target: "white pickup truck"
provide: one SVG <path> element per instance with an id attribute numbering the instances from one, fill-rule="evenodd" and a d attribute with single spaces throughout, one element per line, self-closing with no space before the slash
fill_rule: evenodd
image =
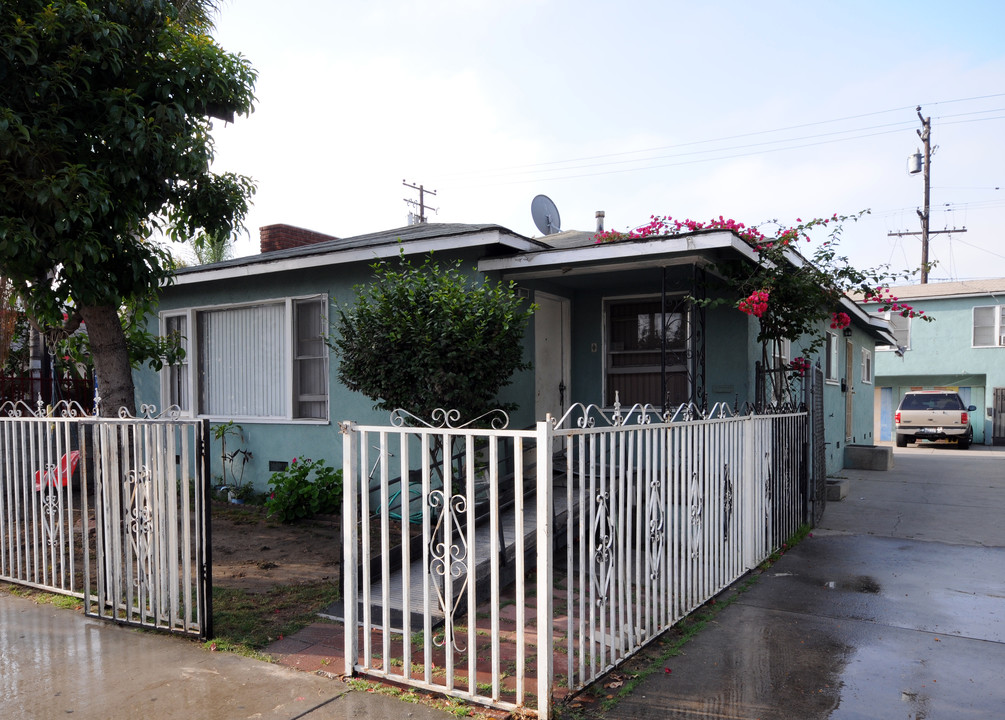
<path id="1" fill-rule="evenodd" d="M 968 449 L 972 441 L 973 433 L 969 420 L 969 413 L 976 411 L 976 406 L 965 406 L 957 393 L 945 391 L 912 391 L 905 394 L 895 414 L 896 436 L 896 447 L 905 447 L 910 442 L 916 442 L 923 439 L 947 439 L 957 441 L 959 449 Z"/>

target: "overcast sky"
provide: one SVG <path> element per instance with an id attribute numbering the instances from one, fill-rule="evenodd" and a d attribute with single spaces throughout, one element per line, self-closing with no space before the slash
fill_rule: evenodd
<path id="1" fill-rule="evenodd" d="M 540 236 L 529 211 L 533 196 L 546 193 L 559 208 L 563 229 L 593 230 L 595 210 L 605 210 L 607 228 L 626 230 L 645 223 L 652 214 L 704 220 L 721 215 L 752 224 L 872 209 L 872 216 L 846 229 L 842 249 L 859 266 L 917 267 L 921 259 L 918 236 L 890 237 L 889 232 L 918 231 L 924 181 L 907 173 L 907 158 L 919 148 L 917 106 L 932 119 L 932 230 L 967 227 L 967 233 L 932 235 L 933 280 L 1005 277 L 1005 3 L 956 1 L 728 2 L 536 0 L 309 1 L 229 0 L 218 19 L 215 36 L 225 49 L 245 55 L 259 72 L 256 112 L 216 131 L 217 169 L 247 173 L 259 186 L 238 255 L 258 253 L 258 227 L 283 222 L 342 237 L 397 228 L 408 222 L 407 197 L 418 199 L 402 180 L 434 189 L 432 222 L 496 223 L 528 236 Z"/>

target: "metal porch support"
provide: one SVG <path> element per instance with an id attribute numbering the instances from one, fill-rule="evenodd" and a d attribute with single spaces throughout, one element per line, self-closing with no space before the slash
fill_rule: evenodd
<path id="1" fill-rule="evenodd" d="M 690 306 L 691 314 L 691 337 L 688 345 L 690 382 L 690 403 L 705 410 L 706 400 L 705 374 L 706 370 L 706 336 L 705 329 L 706 315 L 705 306 L 692 302 Z M 695 263 L 692 268 L 691 296 L 700 302 L 706 299 L 706 271 Z"/>

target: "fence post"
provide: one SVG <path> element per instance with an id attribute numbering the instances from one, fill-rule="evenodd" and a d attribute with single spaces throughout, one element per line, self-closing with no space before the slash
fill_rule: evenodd
<path id="1" fill-rule="evenodd" d="M 757 425 L 754 415 L 749 415 L 742 420 L 743 444 L 742 492 L 741 511 L 742 553 L 744 570 L 749 571 L 757 564 L 758 528 L 757 518 L 761 495 L 758 468 L 756 460 L 757 445 L 755 436 Z"/>
<path id="2" fill-rule="evenodd" d="M 346 421 L 340 424 L 340 430 L 343 436 L 343 487 L 342 528 L 343 540 L 342 567 L 343 585 L 342 592 L 343 600 L 345 667 L 344 674 L 349 677 L 354 674 L 355 663 L 358 658 L 357 595 L 358 550 L 357 545 L 356 503 L 359 490 L 359 475 L 358 471 L 359 453 L 358 449 L 359 439 L 355 424 L 350 421 Z"/>
<path id="3" fill-rule="evenodd" d="M 201 479 L 201 484 L 197 482 L 195 492 L 202 490 L 200 501 L 196 503 L 196 508 L 201 505 L 202 511 L 197 519 L 202 527 L 203 544 L 201 548 L 200 567 L 202 586 L 202 605 L 201 609 L 203 623 L 202 634 L 204 638 L 214 638 L 213 615 L 212 523 L 211 510 L 212 490 L 210 458 L 210 421 L 204 418 L 196 427 L 198 436 L 195 446 L 197 470 L 196 477 Z"/>
<path id="4" fill-rule="evenodd" d="M 554 492 L 552 472 L 553 468 L 553 439 L 552 417 L 548 413 L 545 420 L 536 424 L 537 466 L 536 516 L 537 524 L 536 550 L 537 554 L 537 630 L 538 652 L 538 720 L 550 720 L 552 707 L 553 653 L 553 599 L 554 577 L 553 554 Z"/>

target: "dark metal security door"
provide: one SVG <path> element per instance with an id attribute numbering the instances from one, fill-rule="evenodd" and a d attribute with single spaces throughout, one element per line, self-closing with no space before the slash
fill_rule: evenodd
<path id="1" fill-rule="evenodd" d="M 812 526 L 817 526 L 822 518 L 826 504 L 826 466 L 823 393 L 824 385 L 824 373 L 818 362 L 808 373 L 806 404 L 809 410 L 810 434 L 811 474 L 809 480 L 809 496 Z"/>
<path id="2" fill-rule="evenodd" d="M 1005 445 L 1005 388 L 994 388 L 993 403 L 993 418 L 992 445 Z"/>

